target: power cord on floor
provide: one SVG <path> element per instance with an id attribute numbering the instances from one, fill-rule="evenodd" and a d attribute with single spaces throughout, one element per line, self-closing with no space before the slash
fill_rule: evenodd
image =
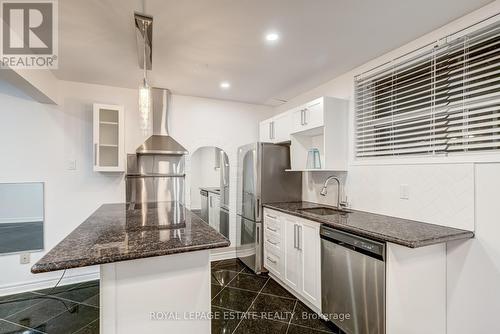
<path id="1" fill-rule="evenodd" d="M 74 313 L 76 312 L 78 308 L 78 304 L 76 303 L 75 302 L 75 306 L 68 307 L 64 300 L 60 299 L 56 297 L 52 296 L 52 294 L 59 285 L 63 278 L 64 278 L 66 272 L 66 268 L 56 284 L 47 294 L 48 295 L 42 295 L 35 297 L 28 298 L 12 299 L 8 299 L 4 301 L 0 301 L 0 304 L 5 304 L 15 302 L 26 301 L 34 299 L 50 299 L 55 300 L 61 302 L 69 313 Z"/>

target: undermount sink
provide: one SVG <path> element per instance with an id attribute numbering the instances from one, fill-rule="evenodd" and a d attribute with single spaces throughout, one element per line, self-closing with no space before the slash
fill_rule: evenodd
<path id="1" fill-rule="evenodd" d="M 339 214 L 345 213 L 349 213 L 349 211 L 344 210 L 340 209 L 336 209 L 325 207 L 316 207 L 314 208 L 309 208 L 299 209 L 300 211 L 317 215 L 322 215 L 320 216 Z"/>

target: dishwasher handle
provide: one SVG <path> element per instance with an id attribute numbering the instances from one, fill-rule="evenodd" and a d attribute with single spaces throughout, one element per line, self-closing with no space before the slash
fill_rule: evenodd
<path id="1" fill-rule="evenodd" d="M 338 245 L 349 249 L 353 251 L 361 253 L 372 257 L 385 262 L 385 251 L 386 247 L 385 243 L 373 240 L 363 237 L 324 226 L 321 226 L 320 233 L 321 239 L 332 242 Z"/>

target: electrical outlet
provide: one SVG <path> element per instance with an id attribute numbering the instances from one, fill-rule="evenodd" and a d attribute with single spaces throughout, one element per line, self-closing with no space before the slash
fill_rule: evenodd
<path id="1" fill-rule="evenodd" d="M 30 253 L 24 253 L 20 255 L 20 264 L 29 264 L 30 262 Z"/>
<path id="2" fill-rule="evenodd" d="M 76 170 L 76 160 L 68 160 L 67 163 L 67 170 Z"/>
<path id="3" fill-rule="evenodd" d="M 400 199 L 409 200 L 409 190 L 410 192 L 409 185 L 407 184 L 401 184 L 400 187 Z"/>

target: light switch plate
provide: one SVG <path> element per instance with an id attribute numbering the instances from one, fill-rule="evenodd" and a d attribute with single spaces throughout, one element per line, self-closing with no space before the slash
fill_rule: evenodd
<path id="1" fill-rule="evenodd" d="M 30 262 L 30 253 L 22 253 L 20 256 L 20 264 L 29 264 Z"/>
<path id="2" fill-rule="evenodd" d="M 400 199 L 409 200 L 409 185 L 407 184 L 401 184 L 400 187 Z"/>
<path id="3" fill-rule="evenodd" d="M 67 163 L 67 170 L 76 170 L 76 160 L 68 160 Z"/>

